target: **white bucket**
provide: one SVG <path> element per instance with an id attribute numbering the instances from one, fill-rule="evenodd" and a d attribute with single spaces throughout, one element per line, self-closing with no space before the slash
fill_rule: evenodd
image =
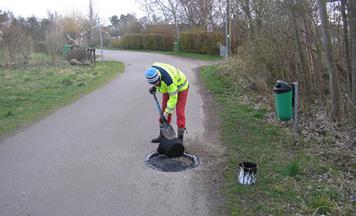
<path id="1" fill-rule="evenodd" d="M 252 162 L 242 162 L 240 163 L 239 164 L 239 169 L 238 180 L 240 184 L 244 184 L 249 185 L 257 183 L 256 182 L 257 166 L 258 165 Z"/>

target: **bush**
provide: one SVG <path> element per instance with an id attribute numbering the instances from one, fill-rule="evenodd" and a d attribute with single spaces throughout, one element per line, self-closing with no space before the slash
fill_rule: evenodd
<path id="1" fill-rule="evenodd" d="M 120 48 L 120 40 L 118 39 L 113 39 L 110 41 L 110 45 L 108 46 L 115 48 Z"/>
<path id="2" fill-rule="evenodd" d="M 173 47 L 174 37 L 168 34 L 154 33 L 149 33 L 147 34 L 135 34 L 125 35 L 125 36 L 118 40 L 112 40 L 111 43 L 112 47 L 126 49 L 142 49 L 149 50 L 168 51 L 172 51 Z"/>
<path id="3" fill-rule="evenodd" d="M 204 54 L 219 54 L 219 48 L 218 44 L 223 42 L 223 37 L 222 33 L 218 32 L 182 32 L 180 35 L 180 47 L 182 51 L 186 52 L 190 52 Z"/>
<path id="4" fill-rule="evenodd" d="M 41 41 L 35 41 L 33 44 L 34 53 L 35 52 L 40 53 L 44 53 L 46 51 L 45 42 Z"/>
<path id="5" fill-rule="evenodd" d="M 77 48 L 72 50 L 66 54 L 65 59 L 68 61 L 72 60 L 70 59 L 75 59 L 79 61 L 80 62 L 86 61 L 87 60 L 87 56 L 86 49 L 84 48 Z"/>
<path id="6" fill-rule="evenodd" d="M 167 33 L 146 33 L 142 34 L 134 34 L 126 35 L 117 41 L 117 39 L 111 40 L 111 46 L 115 48 L 130 49 L 159 50 L 157 51 L 173 51 L 173 44 L 175 40 L 174 35 Z M 186 52 L 205 54 L 219 54 L 219 48 L 218 44 L 223 41 L 223 37 L 222 33 L 218 32 L 204 32 L 184 32 L 180 34 L 180 45 L 181 51 Z"/>

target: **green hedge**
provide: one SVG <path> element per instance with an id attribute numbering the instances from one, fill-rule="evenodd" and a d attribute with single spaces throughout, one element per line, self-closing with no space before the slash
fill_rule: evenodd
<path id="1" fill-rule="evenodd" d="M 168 51 L 172 51 L 173 47 L 174 37 L 170 35 L 166 34 L 152 33 L 148 33 L 150 34 L 134 34 L 126 35 L 119 40 L 120 41 L 115 40 L 111 42 L 112 47 L 116 48 L 129 49 L 142 49 L 149 50 Z"/>
<path id="2" fill-rule="evenodd" d="M 173 51 L 173 45 L 175 38 L 173 35 L 165 33 L 146 33 L 144 34 L 134 34 L 126 35 L 120 39 L 111 41 L 111 46 L 115 48 L 128 49 L 148 50 L 169 51 Z M 180 49 L 184 52 L 193 53 L 219 55 L 219 48 L 218 44 L 223 42 L 223 34 L 219 32 L 182 32 L 180 35 Z"/>
<path id="3" fill-rule="evenodd" d="M 190 52 L 204 54 L 219 54 L 219 46 L 218 44 L 223 42 L 223 34 L 219 32 L 182 32 L 180 35 L 180 45 L 181 51 L 186 52 Z"/>

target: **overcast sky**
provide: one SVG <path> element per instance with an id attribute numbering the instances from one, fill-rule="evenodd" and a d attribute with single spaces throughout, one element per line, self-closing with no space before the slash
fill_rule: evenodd
<path id="1" fill-rule="evenodd" d="M 37 17 L 42 18 L 47 17 L 47 10 L 52 12 L 57 11 L 59 14 L 64 15 L 70 14 L 74 11 L 79 12 L 83 15 L 87 15 L 89 10 L 89 0 L 0 0 L 0 10 L 13 12 L 15 16 L 19 16 L 28 17 L 34 15 Z M 113 15 L 118 15 L 130 13 L 135 13 L 137 18 L 144 17 L 144 12 L 140 9 L 140 5 L 137 0 L 92 0 L 94 11 L 96 13 L 98 13 L 103 23 L 108 24 L 109 22 L 109 17 Z"/>

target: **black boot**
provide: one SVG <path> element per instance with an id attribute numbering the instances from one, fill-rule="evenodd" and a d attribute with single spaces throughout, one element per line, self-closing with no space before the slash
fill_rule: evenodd
<path id="1" fill-rule="evenodd" d="M 151 140 L 152 143 L 160 143 L 160 142 L 162 138 L 162 132 L 160 132 L 158 137 Z"/>
<path id="2" fill-rule="evenodd" d="M 178 138 L 181 142 L 183 144 L 184 133 L 186 129 L 184 128 L 178 128 Z"/>

